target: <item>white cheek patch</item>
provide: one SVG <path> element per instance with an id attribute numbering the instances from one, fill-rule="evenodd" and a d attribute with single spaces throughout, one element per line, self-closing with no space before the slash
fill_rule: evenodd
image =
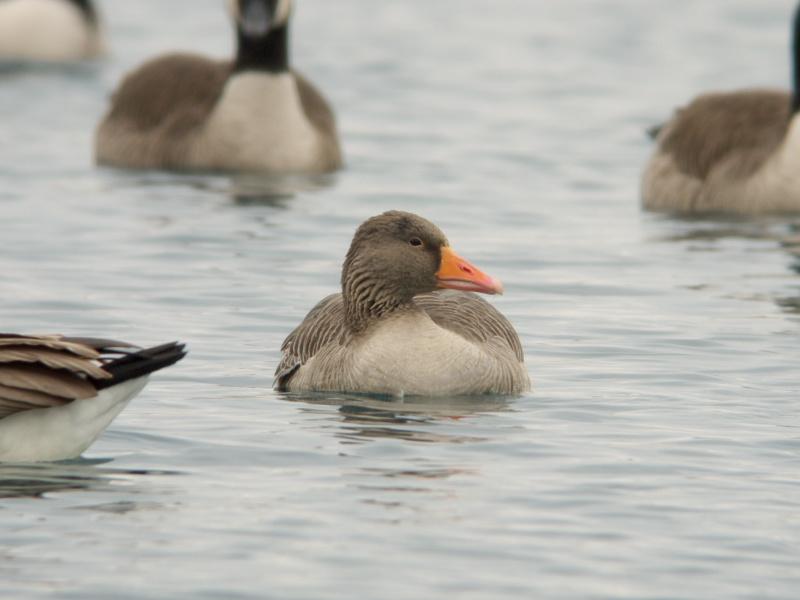
<path id="1" fill-rule="evenodd" d="M 276 25 L 285 25 L 288 21 L 291 14 L 293 1 L 291 0 L 279 0 L 275 13 L 275 21 Z"/>
<path id="2" fill-rule="evenodd" d="M 274 26 L 281 26 L 286 24 L 290 18 L 293 7 L 293 0 L 279 0 L 276 6 L 273 20 Z M 227 3 L 229 12 L 234 21 L 241 24 L 243 18 L 239 0 L 228 0 Z"/>
<path id="3" fill-rule="evenodd" d="M 235 22 L 240 21 L 241 15 L 238 0 L 228 0 L 227 4 L 229 13 Z"/>
<path id="4" fill-rule="evenodd" d="M 240 26 L 246 37 L 261 37 L 269 33 L 272 28 L 271 19 L 268 6 L 261 2 L 248 2 L 245 6 L 241 19 Z"/>

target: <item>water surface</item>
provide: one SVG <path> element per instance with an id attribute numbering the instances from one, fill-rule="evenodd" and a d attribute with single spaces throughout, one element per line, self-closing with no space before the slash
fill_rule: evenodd
<path id="1" fill-rule="evenodd" d="M 328 95 L 338 112 L 348 168 L 334 177 L 280 179 L 126 172 L 92 167 L 91 132 L 121 74 L 155 53 L 181 47 L 224 57 L 232 39 L 221 1 L 141 1 L 103 3 L 113 54 L 103 64 L 61 71 L 8 69 L 0 73 L 0 212 L 3 224 L 0 307 L 5 330 L 107 335 L 149 345 L 178 338 L 190 344 L 190 358 L 157 376 L 82 459 L 64 464 L 0 467 L 0 596 L 11 598 L 370 598 L 795 599 L 800 588 L 800 421 L 799 417 L 800 233 L 796 220 L 678 219 L 640 212 L 637 176 L 651 147 L 643 131 L 700 90 L 751 85 L 786 86 L 789 0 L 578 1 L 402 2 L 299 0 L 293 37 L 294 60 Z M 337 288 L 342 259 L 357 223 L 390 207 L 415 211 L 440 224 L 457 250 L 506 284 L 506 296 L 492 300 L 518 327 L 535 390 L 524 397 L 390 401 L 342 395 L 286 396 L 270 390 L 281 341 L 317 300 Z"/>

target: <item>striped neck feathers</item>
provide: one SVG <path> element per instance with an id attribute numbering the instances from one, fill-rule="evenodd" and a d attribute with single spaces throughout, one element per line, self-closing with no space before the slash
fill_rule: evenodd
<path id="1" fill-rule="evenodd" d="M 413 306 L 413 294 L 405 285 L 393 285 L 391 281 L 385 278 L 375 276 L 376 271 L 371 262 L 349 251 L 342 272 L 342 293 L 347 327 L 354 333 L 362 332 L 372 323 L 397 311 Z"/>

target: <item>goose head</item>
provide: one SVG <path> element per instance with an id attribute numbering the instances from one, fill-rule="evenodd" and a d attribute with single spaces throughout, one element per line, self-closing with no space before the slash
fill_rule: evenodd
<path id="1" fill-rule="evenodd" d="M 229 9 L 240 34 L 246 38 L 254 39 L 267 37 L 271 32 L 286 27 L 290 18 L 293 6 L 293 0 L 229 0 Z"/>
<path id="2" fill-rule="evenodd" d="M 235 67 L 236 71 L 260 71 L 270 73 L 283 73 L 289 70 L 288 25 L 293 5 L 292 0 L 230 0 L 229 8 L 236 26 L 238 46 Z"/>
<path id="3" fill-rule="evenodd" d="M 445 288 L 491 294 L 502 294 L 503 288 L 500 281 L 484 273 L 453 250 L 443 232 L 431 222 L 415 214 L 399 211 L 390 211 L 366 220 L 356 231 L 342 269 L 342 289 L 347 319 L 351 328 L 357 330 L 365 327 L 369 320 L 411 303 L 414 296 Z"/>

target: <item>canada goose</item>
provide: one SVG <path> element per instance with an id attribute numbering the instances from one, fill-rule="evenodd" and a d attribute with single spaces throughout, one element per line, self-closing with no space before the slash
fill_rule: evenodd
<path id="1" fill-rule="evenodd" d="M 111 108 L 96 132 L 96 159 L 99 164 L 135 168 L 197 169 L 283 173 L 316 173 L 334 170 L 342 164 L 334 116 L 326 101 L 313 85 L 289 67 L 288 30 L 293 0 L 231 0 L 230 7 L 237 29 L 238 49 L 235 61 L 216 61 L 190 54 L 173 54 L 152 59 L 126 77 L 114 95 Z"/>
<path id="2" fill-rule="evenodd" d="M 502 284 L 454 253 L 443 233 L 432 223 L 412 213 L 390 211 L 367 220 L 356 231 L 342 268 L 342 293 L 330 295 L 317 304 L 282 344 L 282 357 L 276 371 L 276 388 L 281 391 L 320 391 L 365 392 L 394 395 L 472 395 L 488 393 L 514 394 L 531 388 L 520 341 L 510 322 L 491 305 L 472 292 L 502 293 Z"/>
<path id="3" fill-rule="evenodd" d="M 91 0 L 1 0 L 0 5 L 0 61 L 70 62 L 93 58 L 102 53 L 103 45 L 97 13 Z"/>
<path id="4" fill-rule="evenodd" d="M 800 211 L 800 121 L 797 116 L 800 105 L 800 10 L 795 15 L 793 30 L 793 91 L 750 90 L 702 95 L 684 108 L 678 110 L 668 122 L 653 131 L 657 146 L 644 171 L 642 181 L 642 199 L 644 207 L 651 210 L 680 213 L 733 213 L 748 214 L 793 212 Z"/>
<path id="5" fill-rule="evenodd" d="M 184 345 L 171 343 L 143 350 L 128 343 L 102 339 L 0 334 L 0 462 L 32 462 L 62 460 L 76 457 L 89 447 L 128 403 L 146 384 L 148 374 L 173 364 L 185 356 Z"/>

